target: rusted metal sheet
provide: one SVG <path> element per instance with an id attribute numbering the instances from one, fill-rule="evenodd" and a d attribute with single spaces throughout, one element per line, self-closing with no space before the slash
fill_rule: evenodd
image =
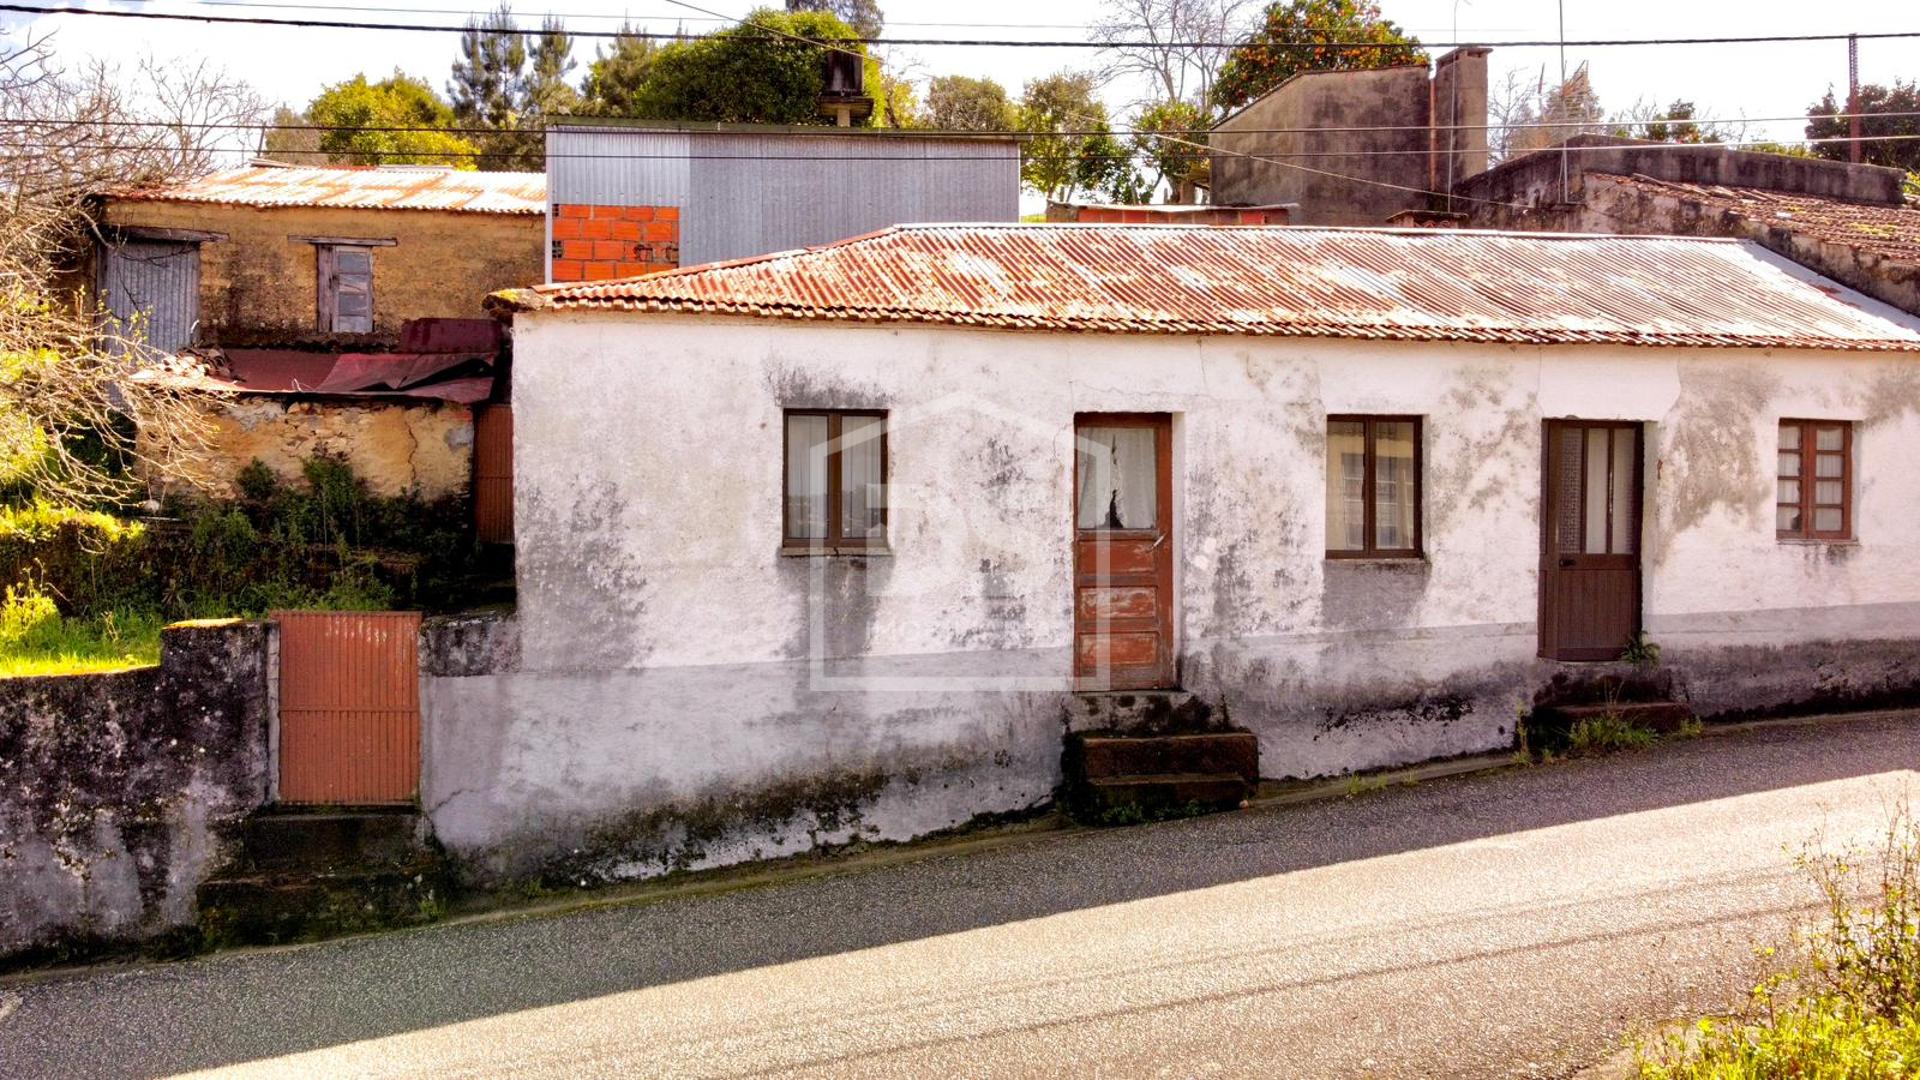
<path id="1" fill-rule="evenodd" d="M 513 427 L 511 405 L 495 404 L 476 406 L 474 420 L 474 507 L 477 537 L 484 543 L 514 543 L 513 504 Z"/>
<path id="2" fill-rule="evenodd" d="M 495 298 L 510 307 L 648 311 L 967 325 L 994 328 L 1136 333 L 1246 334 L 1395 340 L 1920 351 L 1920 333 L 1847 302 L 1843 287 L 1790 270 L 1775 257 L 1747 242 L 1689 237 L 1568 235 L 1451 230 L 1059 224 L 1055 225 L 907 225 L 820 247 L 627 280 L 513 291 Z"/>
<path id="3" fill-rule="evenodd" d="M 249 166 L 163 186 L 125 188 L 111 192 L 114 198 L 128 200 L 197 202 L 263 206 L 299 206 L 407 210 L 430 210 L 533 215 L 546 213 L 546 179 L 544 173 L 460 171 L 427 167 L 319 168 L 289 166 Z"/>
<path id="4" fill-rule="evenodd" d="M 403 805 L 416 801 L 420 775 L 420 731 L 418 641 L 421 616 L 416 612 L 344 612 L 282 611 L 272 615 L 280 630 L 279 801 L 286 804 Z"/>
<path id="5" fill-rule="evenodd" d="M 196 242 L 125 239 L 104 246 L 105 260 L 101 288 L 118 333 L 164 353 L 173 353 L 190 345 L 199 316 L 200 245 Z"/>

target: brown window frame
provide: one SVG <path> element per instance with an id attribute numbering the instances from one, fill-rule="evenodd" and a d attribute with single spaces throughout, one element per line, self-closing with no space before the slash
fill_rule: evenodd
<path id="1" fill-rule="evenodd" d="M 889 550 L 887 539 L 890 528 L 890 499 L 880 507 L 880 536 L 845 537 L 843 533 L 843 508 L 841 504 L 844 487 L 840 446 L 844 417 L 878 418 L 883 423 L 880 438 L 880 470 L 883 484 L 890 488 L 890 429 L 887 425 L 887 410 L 794 408 L 783 410 L 780 435 L 782 448 L 781 489 L 781 551 L 788 553 L 813 555 L 862 554 Z M 789 515 L 791 493 L 787 487 L 791 473 L 789 426 L 792 417 L 818 416 L 827 418 L 829 451 L 827 467 L 827 535 L 823 538 L 792 537 Z"/>
<path id="2" fill-rule="evenodd" d="M 1813 541 L 1850 541 L 1853 537 L 1853 422 L 1849 420 L 1781 418 L 1776 431 L 1776 454 L 1786 452 L 1780 444 L 1778 432 L 1791 427 L 1799 429 L 1800 472 L 1796 478 L 1780 475 L 1776 456 L 1776 538 L 1780 540 Z M 1816 501 L 1818 460 L 1822 453 L 1841 458 L 1841 502 L 1837 504 L 1821 504 Z M 1838 427 L 1842 434 L 1840 451 L 1818 451 L 1817 446 L 1817 429 Z M 1841 527 L 1837 530 L 1820 530 L 1815 527 L 1816 509 L 1837 509 L 1841 511 Z M 1796 505 L 1801 515 L 1801 527 L 1797 530 L 1780 529 L 1777 524 L 1779 507 Z M 1778 482 L 1782 479 L 1797 479 L 1800 485 L 1799 503 L 1778 502 Z"/>
<path id="3" fill-rule="evenodd" d="M 1328 559 L 1424 559 L 1424 418 L 1417 415 L 1366 414 L 1328 414 L 1325 419 L 1328 425 L 1339 422 L 1361 423 L 1363 427 L 1364 461 L 1363 468 L 1363 547 L 1355 550 L 1333 549 L 1329 544 L 1325 553 Z M 1407 548 L 1377 548 L 1376 463 L 1377 458 L 1375 425 L 1380 423 L 1411 423 L 1413 427 L 1414 456 L 1413 461 L 1414 502 L 1413 509 L 1413 545 Z M 1330 470 L 1335 466 L 1330 453 L 1324 466 Z"/>

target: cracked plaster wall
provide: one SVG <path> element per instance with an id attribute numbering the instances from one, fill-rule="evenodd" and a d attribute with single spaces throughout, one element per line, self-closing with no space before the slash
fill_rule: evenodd
<path id="1" fill-rule="evenodd" d="M 346 460 L 376 495 L 395 496 L 413 492 L 427 499 L 466 494 L 471 484 L 473 433 L 472 409 L 462 404 L 430 401 L 384 402 L 331 399 L 317 400 L 245 395 L 212 401 L 203 407 L 209 418 L 205 492 L 220 499 L 237 496 L 236 477 L 256 458 L 287 483 L 302 484 L 304 462 L 323 453 Z"/>
<path id="2" fill-rule="evenodd" d="M 1911 525 L 1920 494 L 1913 358 L 1783 352 L 1050 335 L 740 320 L 532 313 L 516 327 L 518 657 L 502 671 L 427 680 L 428 797 L 441 839 L 492 873 L 617 878 L 794 850 L 857 837 L 900 838 L 1044 801 L 1055 783 L 1071 636 L 1069 518 L 1073 417 L 1084 410 L 1175 413 L 1177 628 L 1181 683 L 1259 734 L 1267 776 L 1321 775 L 1509 746 L 1517 712 L 1563 666 L 1537 660 L 1535 620 L 1542 418 L 1638 419 L 1647 425 L 1646 624 L 1712 713 L 1766 710 L 1799 692 L 1758 674 L 1785 665 L 1833 673 L 1832 641 L 1876 641 L 1874 687 L 1920 684 L 1920 664 L 1900 657 L 1920 625 L 1920 537 Z M 782 407 L 884 408 L 890 412 L 891 554 L 875 558 L 800 559 L 779 555 Z M 1419 414 L 1425 418 L 1425 559 L 1333 563 L 1324 558 L 1324 417 L 1329 413 Z M 1856 420 L 1859 543 L 1841 546 L 1777 543 L 1770 504 L 1776 421 L 1786 415 Z"/>

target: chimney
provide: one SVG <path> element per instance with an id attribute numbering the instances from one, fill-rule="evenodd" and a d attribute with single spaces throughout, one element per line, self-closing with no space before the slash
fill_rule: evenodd
<path id="1" fill-rule="evenodd" d="M 844 48 L 829 48 L 825 55 L 825 78 L 820 100 L 820 112 L 835 117 L 837 126 L 850 127 L 853 121 L 867 117 L 873 111 L 873 100 L 864 93 L 864 57 L 860 54 Z"/>
<path id="2" fill-rule="evenodd" d="M 1439 190 L 1448 191 L 1465 179 L 1488 169 L 1487 107 L 1488 103 L 1488 48 L 1468 47 L 1453 50 L 1438 59 L 1433 80 L 1432 140 L 1433 176 Z"/>

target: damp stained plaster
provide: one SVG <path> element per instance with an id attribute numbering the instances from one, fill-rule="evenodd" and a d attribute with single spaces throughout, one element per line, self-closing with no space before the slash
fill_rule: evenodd
<path id="1" fill-rule="evenodd" d="M 424 401 L 311 400 L 276 396 L 242 395 L 209 401 L 203 408 L 208 418 L 207 492 L 218 498 L 234 497 L 236 476 L 255 459 L 260 460 L 284 481 L 302 483 L 304 462 L 319 454 L 343 458 L 377 495 L 392 496 L 413 492 L 427 499 L 466 494 L 471 482 L 473 426 L 471 408 L 455 403 Z"/>
<path id="2" fill-rule="evenodd" d="M 1920 417 L 1884 405 L 1914 357 L 1777 352 L 1038 334 L 936 328 L 542 312 L 520 315 L 515 338 L 519 670 L 428 681 L 429 804 L 449 845 L 513 864 L 546 826 L 582 836 L 624 814 L 737 799 L 845 771 L 918 776 L 942 795 L 922 794 L 914 824 L 883 814 L 865 824 L 889 834 L 1023 806 L 1057 780 L 1060 713 L 1072 637 L 1070 522 L 1074 414 L 1166 411 L 1175 415 L 1177 638 L 1182 682 L 1258 733 L 1268 776 L 1322 775 L 1508 746 L 1516 713 L 1555 670 L 1536 656 L 1541 421 L 1554 417 L 1639 420 L 1647 425 L 1646 623 L 1687 650 L 1920 636 L 1920 539 L 1901 523 L 1920 496 Z M 780 555 L 783 406 L 888 409 L 892 550 L 874 557 L 800 558 Z M 1324 557 L 1325 414 L 1411 414 L 1423 417 L 1426 557 L 1412 562 L 1331 564 Z M 1778 544 L 1766 498 L 1780 416 L 1856 419 L 1860 541 L 1843 547 Z"/>

